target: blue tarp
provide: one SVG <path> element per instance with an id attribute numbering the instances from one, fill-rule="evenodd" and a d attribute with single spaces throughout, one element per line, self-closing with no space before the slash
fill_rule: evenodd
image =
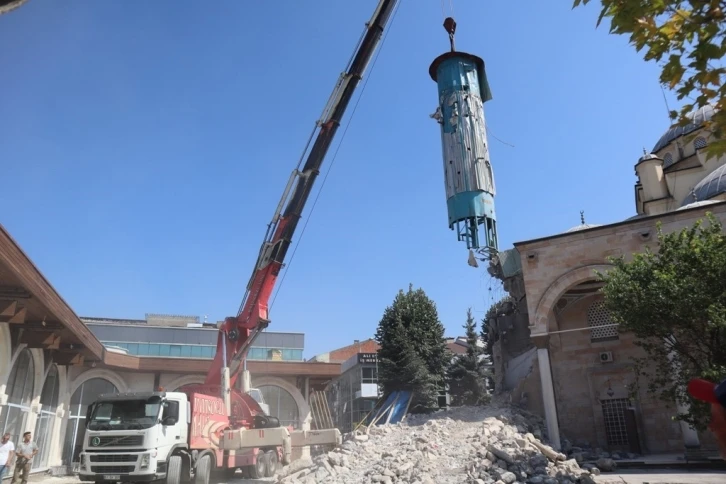
<path id="1" fill-rule="evenodd" d="M 377 420 L 377 424 L 384 424 L 387 422 L 393 424 L 400 422 L 404 417 L 412 395 L 409 391 L 395 391 L 390 394 L 384 399 L 383 404 L 376 412 L 370 415 L 366 422 L 369 425 Z"/>

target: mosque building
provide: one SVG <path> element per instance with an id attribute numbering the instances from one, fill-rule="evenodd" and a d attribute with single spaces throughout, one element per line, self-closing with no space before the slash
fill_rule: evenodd
<path id="1" fill-rule="evenodd" d="M 513 248 L 499 252 L 491 261 L 487 271 L 500 280 L 515 301 L 488 322 L 494 341 L 494 361 L 497 390 L 510 392 L 513 402 L 545 417 L 551 441 L 560 448 L 575 444 L 626 454 L 660 454 L 686 451 L 688 457 L 716 454 L 712 436 L 671 419 L 676 412 L 675 402 L 670 406 L 648 394 L 642 382 L 634 392 L 633 358 L 643 355 L 632 334 L 619 332 L 603 303 L 595 273 L 609 270 L 609 257 L 640 253 L 647 247 L 656 248 L 658 221 L 666 233 L 689 227 L 708 212 L 726 223 L 726 156 L 708 158 L 706 147 L 715 140 L 706 125 L 715 112 L 712 106 L 706 106 L 694 112 L 689 125 L 671 127 L 635 165 L 635 215 L 623 221 L 605 225 L 587 223 L 581 212 L 581 224 L 559 234 L 515 243 Z"/>

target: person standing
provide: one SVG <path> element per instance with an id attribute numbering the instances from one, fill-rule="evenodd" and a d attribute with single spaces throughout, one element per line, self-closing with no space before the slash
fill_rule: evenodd
<path id="1" fill-rule="evenodd" d="M 9 432 L 5 432 L 0 441 L 0 483 L 3 478 L 8 472 L 13 462 L 15 446 L 10 439 L 11 435 Z"/>
<path id="2" fill-rule="evenodd" d="M 16 449 L 16 463 L 12 480 L 12 484 L 27 484 L 31 468 L 33 459 L 38 452 L 38 447 L 31 439 L 32 436 L 30 431 L 28 431 L 23 434 L 23 442 L 19 443 Z"/>

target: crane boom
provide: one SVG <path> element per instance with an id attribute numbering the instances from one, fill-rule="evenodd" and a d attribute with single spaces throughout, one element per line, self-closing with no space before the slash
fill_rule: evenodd
<path id="1" fill-rule="evenodd" d="M 298 165 L 293 171 L 273 217 L 269 224 L 252 274 L 246 288 L 246 292 L 236 317 L 227 317 L 220 327 L 216 354 L 206 377 L 205 385 L 219 384 L 223 368 L 229 366 L 229 383 L 224 385 L 226 393 L 233 386 L 247 352 L 257 335 L 269 324 L 268 313 L 269 300 L 314 183 L 348 106 L 359 83 L 379 44 L 384 30 L 399 0 L 380 0 L 371 19 L 366 25 L 365 30 L 345 71 L 340 77 L 312 134 Z M 299 167 L 304 158 L 304 166 Z M 227 362 L 227 354 L 231 355 Z"/>

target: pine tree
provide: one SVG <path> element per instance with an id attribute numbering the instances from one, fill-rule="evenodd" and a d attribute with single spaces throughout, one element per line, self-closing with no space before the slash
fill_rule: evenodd
<path id="1" fill-rule="evenodd" d="M 455 357 L 450 366 L 447 373 L 450 391 L 454 405 L 479 405 L 487 403 L 490 399 L 487 389 L 487 380 L 489 376 L 486 359 L 483 354 L 483 349 L 478 346 L 478 337 L 475 321 L 469 308 L 466 322 L 463 326 L 466 332 L 467 344 L 467 350 L 465 354 Z"/>
<path id="2" fill-rule="evenodd" d="M 487 369 L 486 386 L 488 392 L 491 393 L 494 391 L 494 380 L 495 368 L 493 364 L 494 359 L 493 350 L 494 340 L 493 336 L 490 332 L 488 321 L 485 316 L 481 323 L 480 338 L 483 344 L 482 353 L 482 362 Z"/>
<path id="3" fill-rule="evenodd" d="M 434 302 L 428 298 L 422 289 L 414 290 L 411 284 L 407 292 L 399 291 L 391 306 L 387 307 L 379 324 L 375 337 L 380 346 L 378 378 L 385 395 L 398 390 L 410 391 L 415 394 L 408 411 L 415 413 L 426 412 L 437 408 L 438 391 L 443 387 L 449 356 L 444 337 L 444 326 L 440 323 Z"/>

